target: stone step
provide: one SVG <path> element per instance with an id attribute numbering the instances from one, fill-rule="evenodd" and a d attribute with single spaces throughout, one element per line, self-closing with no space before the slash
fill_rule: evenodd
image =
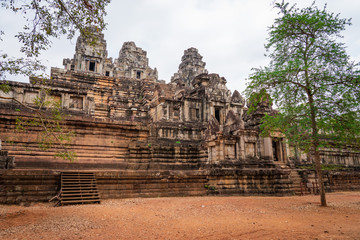
<path id="1" fill-rule="evenodd" d="M 61 172 L 61 186 L 60 205 L 74 204 L 95 203 L 100 203 L 100 198 L 94 173 L 90 172 Z"/>
<path id="2" fill-rule="evenodd" d="M 62 205 L 73 204 L 77 204 L 92 203 L 100 203 L 100 199 L 82 199 L 80 200 L 66 200 L 61 203 Z"/>

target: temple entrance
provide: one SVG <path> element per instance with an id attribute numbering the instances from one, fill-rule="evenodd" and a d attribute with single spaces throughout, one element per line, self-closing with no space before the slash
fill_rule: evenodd
<path id="1" fill-rule="evenodd" d="M 278 142 L 273 140 L 272 142 L 273 156 L 273 160 L 275 161 L 279 161 L 278 150 Z"/>
<path id="2" fill-rule="evenodd" d="M 220 121 L 220 108 L 216 107 L 215 108 L 215 117 L 220 124 L 221 124 Z"/>
<path id="3" fill-rule="evenodd" d="M 95 72 L 95 65 L 96 67 L 95 61 L 90 61 L 89 64 L 89 71 L 91 71 Z"/>
<path id="4" fill-rule="evenodd" d="M 274 161 L 284 161 L 285 158 L 286 160 L 286 155 L 284 147 L 285 147 L 284 143 L 282 138 L 273 138 L 272 142 L 273 158 Z"/>

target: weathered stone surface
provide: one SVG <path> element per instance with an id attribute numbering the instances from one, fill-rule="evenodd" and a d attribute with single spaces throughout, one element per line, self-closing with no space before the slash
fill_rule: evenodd
<path id="1" fill-rule="evenodd" d="M 194 78 L 200 74 L 204 73 L 208 73 L 208 72 L 205 68 L 205 62 L 201 61 L 203 57 L 199 54 L 197 49 L 195 48 L 190 48 L 186 50 L 185 50 L 180 63 L 178 72 L 174 74 L 175 75 L 171 78 L 171 82 L 181 87 L 190 87 L 191 89 L 191 83 Z"/>
<path id="2" fill-rule="evenodd" d="M 65 69 L 51 68 L 51 78 L 44 86 L 34 79 L 29 83 L 8 82 L 12 90 L 5 95 L 31 106 L 35 97 L 43 97 L 45 87 L 50 93 L 46 100 L 60 101 L 62 110 L 68 115 L 64 123 L 75 135 L 69 150 L 77 153 L 77 159 L 73 164 L 53 157 L 56 149 L 42 150 L 36 147 L 39 128 L 33 127 L 26 132 L 16 131 L 16 119 L 20 117 L 28 120 L 33 118 L 33 113 L 20 105 L 8 100 L 0 99 L 0 137 L 3 141 L 2 147 L 11 157 L 0 158 L 0 168 L 10 168 L 13 164 L 13 157 L 16 157 L 16 173 L 45 175 L 57 185 L 58 170 L 70 169 L 99 171 L 97 177 L 104 197 L 166 196 L 216 194 L 271 194 L 282 195 L 294 192 L 300 178 L 299 174 L 289 170 L 297 162 L 288 160 L 294 154 L 281 133 L 276 132 L 266 138 L 260 135 L 259 127 L 262 117 L 266 114 L 275 114 L 268 98 L 264 99 L 256 110 L 249 115 L 245 100 L 238 91 L 231 92 L 226 85 L 226 79 L 217 74 L 209 74 L 201 57 L 196 48 L 185 50 L 178 72 L 174 74 L 169 84 L 157 80 L 157 70 L 149 67 L 146 52 L 131 42 L 124 43 L 115 62 L 107 57 L 106 42 L 102 33 L 96 32 L 96 38 L 89 42 L 81 35 L 77 42 L 74 58 L 64 60 Z M 17 202 L 25 196 L 39 200 L 45 200 L 55 193 L 54 187 L 41 193 L 39 198 L 35 197 L 36 181 L 29 189 L 20 187 L 29 178 L 21 178 L 20 182 L 9 181 L 6 188 L 0 191 L 2 202 Z M 359 166 L 360 153 L 349 149 L 322 149 L 321 154 L 324 162 L 352 166 Z M 359 176 L 356 172 L 328 177 L 330 186 L 333 182 L 335 189 L 349 189 L 343 181 L 352 181 L 357 189 Z M 299 156 L 302 162 L 312 162 L 311 154 Z M 6 170 L 2 175 L 4 179 L 12 178 Z M 51 172 L 37 172 L 32 169 L 44 169 Z M 11 184 L 19 184 L 19 189 L 12 189 Z M 20 191 L 30 192 L 24 196 L 18 195 Z M 22 173 L 19 169 L 29 169 Z"/>
<path id="3" fill-rule="evenodd" d="M 15 167 L 15 157 L 13 156 L 8 156 L 8 152 L 6 151 L 1 150 L 1 139 L 0 142 L 0 169 L 11 169 Z"/>
<path id="4" fill-rule="evenodd" d="M 150 78 L 156 80 L 158 79 L 156 67 L 153 71 L 148 65 L 148 59 L 146 56 L 146 52 L 140 48 L 136 46 L 134 42 L 125 42 L 122 47 L 119 53 L 119 58 L 115 60 L 115 77 L 119 78 L 120 77 L 124 77 L 136 79 L 141 79 Z"/>
<path id="5" fill-rule="evenodd" d="M 80 35 L 77 40 L 74 58 L 70 60 L 71 59 L 64 59 L 63 62 L 65 69 L 70 70 L 86 71 L 94 73 L 103 74 L 105 75 L 105 71 L 107 66 L 105 63 L 106 60 L 110 61 L 110 59 L 107 59 L 107 55 L 106 42 L 102 33 L 98 31 L 97 27 L 92 27 L 87 29 L 87 30 L 92 32 L 92 37 Z"/>

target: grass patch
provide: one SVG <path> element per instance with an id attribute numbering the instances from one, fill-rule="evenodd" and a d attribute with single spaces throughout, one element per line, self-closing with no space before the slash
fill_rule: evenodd
<path id="1" fill-rule="evenodd" d="M 322 164 L 322 170 L 329 171 L 346 170 L 351 168 L 342 165 L 332 164 Z M 302 165 L 296 166 L 296 168 L 310 170 L 316 170 L 314 163 L 313 165 Z"/>

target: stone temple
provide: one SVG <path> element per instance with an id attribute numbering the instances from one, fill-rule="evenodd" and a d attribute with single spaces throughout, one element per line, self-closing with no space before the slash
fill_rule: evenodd
<path id="1" fill-rule="evenodd" d="M 264 101 L 252 115 L 247 113 L 248 101 L 237 91 L 232 92 L 226 87 L 227 80 L 216 73 L 209 73 L 201 55 L 195 47 L 184 51 L 178 70 L 168 83 L 158 80 L 157 68 L 150 68 L 146 51 L 136 46 L 134 42 L 124 42 L 116 59 L 108 58 L 104 34 L 95 32 L 95 43 L 81 36 L 77 40 L 74 57 L 63 61 L 64 69 L 51 68 L 51 79 L 46 85 L 52 98 L 60 103 L 64 112 L 68 114 L 64 124 L 75 133 L 69 150 L 77 153 L 76 161 L 68 162 L 60 158 L 54 158 L 54 149 L 42 150 L 37 147 L 37 137 L 40 130 L 35 127 L 26 133 L 16 131 L 16 119 L 20 117 L 30 119 L 34 115 L 12 100 L 0 99 L 0 138 L 2 142 L 0 161 L 0 203 L 17 203 L 23 201 L 44 201 L 59 192 L 60 172 L 68 170 L 95 172 L 101 198 L 157 196 L 181 196 L 215 194 L 253 194 L 286 195 L 298 192 L 302 183 L 317 182 L 314 171 L 295 168 L 295 164 L 312 163 L 312 154 L 295 154 L 293 148 L 289 146 L 281 133 L 275 133 L 271 136 L 263 137 L 259 135 L 259 126 L 262 115 L 276 113 L 268 101 Z M 360 153 L 349 149 L 323 149 L 321 155 L 323 163 L 355 167 L 350 171 L 325 171 L 325 182 L 327 191 L 360 189 L 360 175 L 358 169 L 360 165 Z M 34 81 L 30 83 L 8 82 L 12 90 L 7 94 L 0 92 L 1 96 L 12 97 L 25 104 L 32 105 L 35 98 L 41 95 L 41 85 Z"/>

